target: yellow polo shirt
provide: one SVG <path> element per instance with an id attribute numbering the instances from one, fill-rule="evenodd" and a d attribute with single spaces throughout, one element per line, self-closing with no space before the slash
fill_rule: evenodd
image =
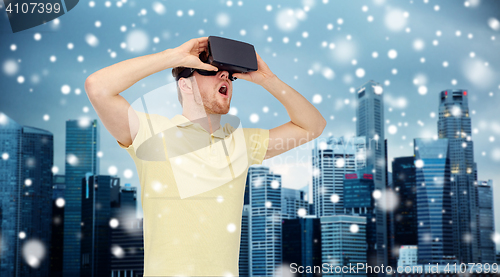
<path id="1" fill-rule="evenodd" d="M 253 164 L 261 164 L 267 151 L 269 140 L 269 130 L 256 128 L 235 128 L 228 123 L 218 128 L 213 134 L 209 134 L 200 124 L 192 122 L 182 115 L 177 115 L 170 119 L 159 115 L 136 112 L 139 116 L 140 126 L 137 135 L 132 144 L 126 147 L 119 142 L 120 147 L 125 148 L 135 162 L 141 187 L 141 197 L 144 219 L 143 223 L 144 243 L 144 276 L 239 276 L 238 266 L 244 193 L 248 167 Z"/>

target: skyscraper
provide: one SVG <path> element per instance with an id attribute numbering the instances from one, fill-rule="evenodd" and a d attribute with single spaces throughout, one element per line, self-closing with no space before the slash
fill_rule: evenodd
<path id="1" fill-rule="evenodd" d="M 345 214 L 344 204 L 343 182 L 345 174 L 352 173 L 365 167 L 365 163 L 366 151 L 365 152 L 366 143 L 364 137 L 354 137 L 347 140 L 342 137 L 338 138 L 332 137 L 327 138 L 329 139 L 319 138 L 315 140 L 315 147 L 312 151 L 313 181 L 313 201 L 315 213 L 318 217 L 325 216 Z"/>
<path id="2" fill-rule="evenodd" d="M 282 188 L 282 218 L 293 219 L 297 218 L 299 213 L 304 213 L 300 216 L 304 216 L 308 214 L 309 204 L 304 198 L 304 191 L 300 190 L 286 188 Z"/>
<path id="3" fill-rule="evenodd" d="M 357 136 L 366 136 L 367 142 L 366 167 L 373 170 L 375 183 L 376 188 L 385 189 L 386 185 L 385 143 L 384 110 L 382 89 L 381 85 L 373 81 L 369 81 L 357 89 L 358 105 L 356 111 L 356 124 Z"/>
<path id="4" fill-rule="evenodd" d="M 378 266 L 377 259 L 377 232 L 376 218 L 374 206 L 374 200 L 372 195 L 374 190 L 374 184 L 372 171 L 365 168 L 366 169 L 359 170 L 354 173 L 346 174 L 344 178 L 344 207 L 348 215 L 356 215 L 366 217 L 366 233 L 367 255 L 367 261 L 370 266 Z M 372 277 L 374 274 L 370 274 Z"/>
<path id="5" fill-rule="evenodd" d="M 493 191 L 493 179 L 488 181 L 478 181 L 476 188 L 477 191 L 476 196 L 476 203 L 478 210 L 477 219 L 479 231 L 478 233 L 478 237 L 474 238 L 479 241 L 479 263 L 485 264 L 487 263 L 492 264 L 496 262 L 495 259 L 496 249 L 494 241 L 492 240 L 495 230 L 494 222 Z"/>
<path id="6" fill-rule="evenodd" d="M 447 138 L 451 173 L 451 183 L 453 195 L 452 200 L 452 204 L 454 228 L 454 252 L 458 260 L 465 263 L 478 262 L 478 252 L 477 227 L 476 216 L 477 212 L 476 201 L 476 191 L 474 185 L 476 178 L 476 167 L 473 157 L 473 143 L 471 137 L 471 121 L 468 104 L 468 92 L 464 90 L 446 90 L 441 92 L 439 96 L 440 100 L 439 111 L 438 130 L 439 138 Z"/>
<path id="7" fill-rule="evenodd" d="M 119 178 L 114 178 L 111 190 L 111 203 L 112 219 L 118 220 L 118 226 L 111 229 L 111 254 L 111 264 L 112 276 L 131 276 L 129 277 L 143 276 L 144 262 L 143 220 L 136 217 L 137 188 L 132 186 L 128 182 L 125 186 L 119 187 Z"/>
<path id="8" fill-rule="evenodd" d="M 321 267 L 321 263 L 322 259 L 321 254 L 321 230 L 320 219 L 313 215 L 308 215 L 290 219 L 282 219 L 282 232 L 283 236 L 282 240 L 283 258 L 283 265 L 290 268 L 300 266 L 313 268 L 316 267 Z M 303 273 L 298 272 L 293 276 L 311 277 L 320 276 L 320 272 L 316 271 L 316 273 L 308 272 L 305 269 Z"/>
<path id="9" fill-rule="evenodd" d="M 80 256 L 81 236 L 81 209 L 82 201 L 81 196 L 82 184 L 82 180 L 88 172 L 92 175 L 98 175 L 99 168 L 97 154 L 99 147 L 99 130 L 97 120 L 90 121 L 82 120 L 68 120 L 66 123 L 66 152 L 65 175 L 66 186 L 65 193 L 64 239 L 63 276 L 70 277 L 79 277 L 81 262 Z"/>
<path id="10" fill-rule="evenodd" d="M 81 257 L 81 276 L 109 276 L 111 272 L 110 267 L 110 253 L 111 231 L 110 225 L 117 228 L 119 220 L 111 221 L 111 209 L 110 192 L 112 187 L 119 187 L 119 179 L 105 175 L 95 175 L 87 174 L 86 178 L 82 178 L 82 211 L 81 216 L 82 224 L 81 228 L 82 232 Z"/>
<path id="11" fill-rule="evenodd" d="M 49 131 L 21 125 L 0 112 L 0 235 L 0 276 L 49 276 L 50 253 L 52 214 L 51 200 L 52 196 L 53 136 Z"/>
<path id="12" fill-rule="evenodd" d="M 281 222 L 282 203 L 281 190 L 281 175 L 271 173 L 268 167 L 261 166 L 249 167 L 247 179 L 250 179 L 250 200 L 251 204 L 250 227 L 250 276 L 261 277 L 281 276 L 280 271 L 282 259 L 282 251 L 281 247 L 282 243 L 281 237 L 282 233 Z"/>
<path id="13" fill-rule="evenodd" d="M 64 192 L 66 189 L 66 181 L 64 175 L 54 175 L 52 183 L 52 239 L 50 245 L 50 277 L 61 277 L 63 272 L 63 254 L 64 248 L 63 241 L 64 233 L 64 205 L 66 204 L 64 198 Z"/>
<path id="14" fill-rule="evenodd" d="M 358 105 L 356 111 L 356 124 L 357 136 L 362 136 L 366 137 L 368 146 L 366 152 L 366 167 L 372 170 L 374 177 L 374 190 L 385 191 L 387 185 L 386 178 L 386 158 L 384 114 L 383 89 L 381 85 L 371 80 L 357 88 L 357 99 Z M 381 209 L 379 204 L 375 211 L 376 215 L 377 233 L 377 248 L 378 264 L 388 265 L 388 243 L 387 218 L 385 210 Z M 382 199 L 378 200 L 385 202 L 385 194 L 382 194 Z"/>
<path id="15" fill-rule="evenodd" d="M 250 270 L 249 266 L 250 264 L 249 255 L 250 251 L 249 246 L 249 236 L 250 232 L 249 227 L 249 221 L 251 208 L 249 204 L 243 206 L 242 216 L 241 231 L 240 245 L 239 260 L 238 264 L 239 266 L 239 277 L 250 277 Z"/>
<path id="16" fill-rule="evenodd" d="M 347 266 L 349 269 L 349 264 L 354 265 L 358 263 L 364 264 L 367 262 L 366 255 L 366 243 L 365 239 L 366 233 L 366 218 L 362 216 L 336 215 L 338 216 L 324 216 L 320 218 L 321 226 L 322 259 L 322 263 L 327 263 L 335 266 Z M 322 275 L 323 276 L 367 276 L 361 269 L 359 272 L 353 273 L 329 272 Z"/>
<path id="17" fill-rule="evenodd" d="M 442 260 L 448 258 L 453 255 L 453 230 L 452 207 L 451 202 L 453 193 L 450 189 L 450 165 L 448 147 L 448 139 L 415 139 L 414 141 L 417 193 L 418 243 L 418 256 L 419 264 L 436 263 L 441 263 Z"/>
<path id="18" fill-rule="evenodd" d="M 417 189 L 415 165 L 415 159 L 412 155 L 408 157 L 396 157 L 392 163 L 393 188 L 397 196 L 401 200 L 394 213 L 394 224 L 397 226 L 394 229 L 394 247 L 400 249 L 401 246 L 406 245 L 418 245 L 417 218 Z"/>
<path id="19" fill-rule="evenodd" d="M 64 230 L 64 207 L 65 203 L 64 199 L 65 185 L 65 175 L 54 175 L 53 180 L 52 209 L 52 226 L 50 252 L 50 257 L 51 261 L 50 268 L 50 277 L 61 277 L 63 270 L 63 244 Z"/>

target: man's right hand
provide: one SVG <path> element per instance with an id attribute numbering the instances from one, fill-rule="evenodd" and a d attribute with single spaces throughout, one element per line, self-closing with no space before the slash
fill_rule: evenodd
<path id="1" fill-rule="evenodd" d="M 176 48 L 172 49 L 176 54 L 177 59 L 175 67 L 179 67 L 194 68 L 206 70 L 211 71 L 218 71 L 217 67 L 202 62 L 199 58 L 199 54 L 205 51 L 208 51 L 208 37 L 201 37 L 199 38 L 191 39 L 180 46 Z"/>

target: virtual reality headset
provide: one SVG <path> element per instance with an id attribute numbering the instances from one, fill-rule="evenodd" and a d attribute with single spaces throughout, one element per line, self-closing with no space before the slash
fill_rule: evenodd
<path id="1" fill-rule="evenodd" d="M 254 47 L 253 45 L 243 42 L 220 37 L 214 36 L 208 36 L 208 52 L 202 52 L 199 56 L 200 60 L 205 63 L 210 64 L 218 68 L 219 71 L 228 71 L 231 81 L 236 80 L 232 76 L 233 73 L 241 73 L 254 71 L 258 70 L 257 59 Z M 191 75 L 195 70 L 202 75 L 209 76 L 217 75 L 217 71 L 208 71 L 199 69 L 187 68 L 179 73 L 176 79 L 176 81 L 183 77 L 185 78 Z"/>

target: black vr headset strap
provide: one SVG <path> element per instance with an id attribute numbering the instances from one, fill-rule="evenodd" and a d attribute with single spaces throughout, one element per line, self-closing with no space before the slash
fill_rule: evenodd
<path id="1" fill-rule="evenodd" d="M 186 68 L 178 74 L 176 78 L 176 82 L 177 81 L 181 78 L 186 78 L 192 74 L 195 70 L 194 68 Z"/>

